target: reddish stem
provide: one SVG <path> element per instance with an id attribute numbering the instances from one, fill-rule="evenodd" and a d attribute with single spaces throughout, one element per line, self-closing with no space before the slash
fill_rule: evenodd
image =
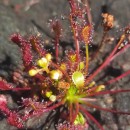
<path id="1" fill-rule="evenodd" d="M 90 107 L 94 108 L 105 111 L 114 113 L 119 114 L 125 114 L 130 115 L 130 113 L 129 112 L 125 112 L 114 110 L 109 109 L 100 107 L 100 106 L 95 105 L 88 103 L 85 104 L 89 107 Z"/>
<path id="2" fill-rule="evenodd" d="M 73 19 L 73 15 L 74 15 L 71 11 L 70 16 L 70 20 L 71 26 L 73 31 L 75 44 L 76 48 L 76 53 L 77 63 L 79 61 L 80 57 L 79 55 L 80 51 L 79 43 L 78 36 L 77 26 L 74 20 Z"/>
<path id="3" fill-rule="evenodd" d="M 84 113 L 86 117 L 88 117 L 97 125 L 100 130 L 104 130 L 104 129 L 98 121 L 85 109 L 83 107 L 79 106 L 79 109 Z"/>
<path id="4" fill-rule="evenodd" d="M 87 92 L 88 93 L 94 92 L 99 86 L 95 86 L 91 88 L 86 90 L 85 93 Z"/>
<path id="5" fill-rule="evenodd" d="M 121 79 L 130 74 L 130 70 L 127 71 L 119 76 L 110 80 L 105 83 L 105 85 L 111 84 L 119 80 L 120 79 Z"/>
<path id="6" fill-rule="evenodd" d="M 97 96 L 102 95 L 100 96 L 107 94 L 113 94 L 126 92 L 130 92 L 130 89 L 125 89 L 127 90 L 114 90 L 112 91 L 108 90 L 95 93 L 89 94 L 88 93 L 88 97 L 95 96 Z"/>
<path id="7" fill-rule="evenodd" d="M 105 31 L 104 30 L 103 35 L 101 42 L 98 47 L 98 48 L 94 54 L 91 59 L 93 60 L 96 59 L 101 50 L 103 49 L 105 40 L 107 35 L 107 32 L 109 31 Z"/>
<path id="8" fill-rule="evenodd" d="M 90 9 L 88 0 L 86 0 L 84 4 L 85 4 L 87 15 L 89 24 L 92 28 L 92 18 Z"/>
<path id="9" fill-rule="evenodd" d="M 79 112 L 79 103 L 77 101 L 75 104 L 75 112 L 74 116 L 72 120 L 72 122 L 73 124 Z"/>
<path id="10" fill-rule="evenodd" d="M 45 112 L 48 111 L 54 110 L 56 108 L 62 105 L 63 105 L 64 101 L 61 101 L 56 104 L 46 109 Z"/>
<path id="11" fill-rule="evenodd" d="M 111 57 L 111 60 L 115 59 L 116 57 L 123 53 L 126 49 L 130 47 L 130 41 L 128 44 L 124 46 L 121 50 L 118 51 L 120 52 L 118 52 L 114 55 Z"/>
<path id="12" fill-rule="evenodd" d="M 28 87 L 24 88 L 13 88 L 9 90 L 16 91 L 27 91 L 32 89 Z"/>
<path id="13" fill-rule="evenodd" d="M 72 124 L 73 110 L 73 104 L 71 102 L 69 105 L 69 122 Z"/>
<path id="14" fill-rule="evenodd" d="M 56 36 L 55 43 L 55 51 L 56 49 L 55 53 L 56 57 L 56 62 L 58 62 L 58 57 L 59 53 L 58 49 L 59 41 L 59 36 Z"/>
<path id="15" fill-rule="evenodd" d="M 77 28 L 76 21 L 72 18 L 75 17 L 76 14 L 75 13 L 77 9 L 77 6 L 75 1 L 73 0 L 68 0 L 69 2 L 71 11 L 70 12 L 70 21 L 72 29 L 74 35 L 74 39 L 76 48 L 76 54 L 77 62 L 79 62 L 80 58 L 80 53 L 79 55 L 80 50 L 78 36 L 78 31 L 77 30 L 78 26 Z"/>
<path id="16" fill-rule="evenodd" d="M 74 0 L 68 0 L 71 8 L 71 10 L 74 14 L 76 8 L 77 8 Z"/>
<path id="17" fill-rule="evenodd" d="M 44 109 L 44 108 L 41 110 L 42 109 L 38 110 L 34 110 L 37 112 L 29 113 L 29 114 L 22 117 L 22 120 L 26 121 L 27 119 L 33 117 L 34 116 L 38 116 L 46 112 L 48 112 L 57 108 L 63 104 L 64 102 L 65 101 L 61 101 L 59 102 L 56 104 L 55 104 L 52 106 Z"/>

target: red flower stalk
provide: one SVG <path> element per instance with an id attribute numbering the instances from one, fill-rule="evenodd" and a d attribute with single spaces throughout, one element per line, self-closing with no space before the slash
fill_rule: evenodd
<path id="1" fill-rule="evenodd" d="M 57 19 L 52 22 L 52 27 L 53 31 L 55 34 L 54 42 L 55 48 L 55 54 L 56 60 L 58 63 L 58 59 L 59 55 L 58 57 L 59 53 L 58 51 L 59 45 L 59 43 L 61 35 L 61 29 L 62 31 L 61 26 L 61 25 L 59 21 L 59 19 L 58 21 Z"/>

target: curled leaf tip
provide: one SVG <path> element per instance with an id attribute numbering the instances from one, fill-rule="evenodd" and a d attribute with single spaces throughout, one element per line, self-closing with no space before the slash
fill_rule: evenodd
<path id="1" fill-rule="evenodd" d="M 84 85 L 84 75 L 79 71 L 77 71 L 73 73 L 72 76 L 73 83 L 75 84 L 77 88 L 85 86 Z"/>

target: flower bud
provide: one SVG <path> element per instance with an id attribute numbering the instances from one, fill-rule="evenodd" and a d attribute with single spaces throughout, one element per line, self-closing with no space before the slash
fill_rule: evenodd
<path id="1" fill-rule="evenodd" d="M 114 23 L 114 19 L 113 15 L 111 15 L 107 13 L 103 14 L 102 13 L 103 20 L 103 24 L 105 32 L 106 31 L 108 31 L 112 28 L 113 28 Z"/>
<path id="2" fill-rule="evenodd" d="M 56 100 L 56 96 L 55 95 L 51 95 L 49 99 L 51 100 L 49 101 L 55 102 Z"/>
<path id="3" fill-rule="evenodd" d="M 52 95 L 52 91 L 48 91 L 45 93 L 46 97 L 50 98 L 49 97 Z"/>
<path id="4" fill-rule="evenodd" d="M 47 67 L 48 63 L 47 59 L 43 57 L 44 58 L 42 58 L 37 61 L 37 65 L 43 68 Z"/>
<path id="5" fill-rule="evenodd" d="M 47 55 L 46 53 L 46 58 L 48 62 L 51 61 L 52 57 L 52 56 L 49 52 Z"/>
<path id="6" fill-rule="evenodd" d="M 51 80 L 52 79 L 57 80 L 62 78 L 62 74 L 63 75 L 61 71 L 59 70 L 52 70 L 50 73 Z"/>
<path id="7" fill-rule="evenodd" d="M 32 70 L 29 70 L 28 74 L 31 76 L 35 76 L 39 71 L 34 69 L 30 69 Z"/>
<path id="8" fill-rule="evenodd" d="M 99 92 L 104 90 L 105 89 L 105 85 L 99 85 L 96 90 L 96 92 Z"/>

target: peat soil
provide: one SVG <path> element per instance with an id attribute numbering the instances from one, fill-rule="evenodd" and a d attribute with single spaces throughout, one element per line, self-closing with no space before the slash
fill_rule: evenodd
<path id="1" fill-rule="evenodd" d="M 60 18 L 65 19 L 69 12 L 69 8 L 67 0 L 0 0 L 0 77 L 2 77 L 9 80 L 13 71 L 19 68 L 22 63 L 21 58 L 20 49 L 10 41 L 10 35 L 16 32 L 18 32 L 23 35 L 35 34 L 39 32 L 41 33 L 44 41 L 48 41 L 46 43 L 48 47 L 52 47 L 51 39 L 54 37 L 51 33 L 50 24 L 49 24 L 51 19 Z M 96 46 L 101 40 L 102 35 L 101 18 L 101 13 L 106 12 L 113 14 L 115 18 L 115 26 L 113 30 L 111 30 L 108 37 L 118 39 L 122 31 L 130 22 L 130 0 L 91 0 L 90 3 L 95 31 L 94 30 L 93 42 L 92 44 Z M 103 126 L 104 126 L 105 130 L 130 130 L 130 115 L 119 115 L 105 112 L 101 111 L 93 111 L 93 115 L 98 118 Z M 123 93 L 125 94 L 110 95 L 106 95 L 100 102 L 101 106 L 113 108 L 119 110 L 126 111 L 130 111 L 130 93 Z M 108 77 L 106 80 L 109 78 L 115 77 L 124 72 L 130 69 L 130 48 L 125 53 L 118 57 L 117 57 L 101 75 L 103 75 L 103 73 L 107 73 Z M 70 31 L 68 31 L 69 22 L 66 20 L 62 20 L 63 25 L 64 35 L 61 39 L 63 47 L 60 48 L 62 52 L 66 48 L 71 48 L 73 39 L 72 40 L 72 35 Z M 45 121 L 45 115 L 37 118 L 31 119 L 27 122 L 27 126 L 30 127 L 30 130 L 45 130 L 47 127 L 47 125 L 43 125 Z M 111 85 L 112 89 L 130 89 L 130 75 L 113 85 Z M 6 122 L 5 118 L 1 114 L 0 119 L 0 130 L 17 130 L 17 128 L 11 126 Z M 98 60 L 102 62 L 102 57 L 109 54 L 115 43 L 114 41 L 112 44 L 107 44 Z M 8 97 L 9 107 L 14 108 L 17 106 L 9 92 L 4 94 Z M 97 130 L 96 128 L 94 129 L 92 123 L 90 130 Z M 53 125 L 49 130 L 54 130 Z M 99 62 L 95 62 L 97 66 Z"/>

